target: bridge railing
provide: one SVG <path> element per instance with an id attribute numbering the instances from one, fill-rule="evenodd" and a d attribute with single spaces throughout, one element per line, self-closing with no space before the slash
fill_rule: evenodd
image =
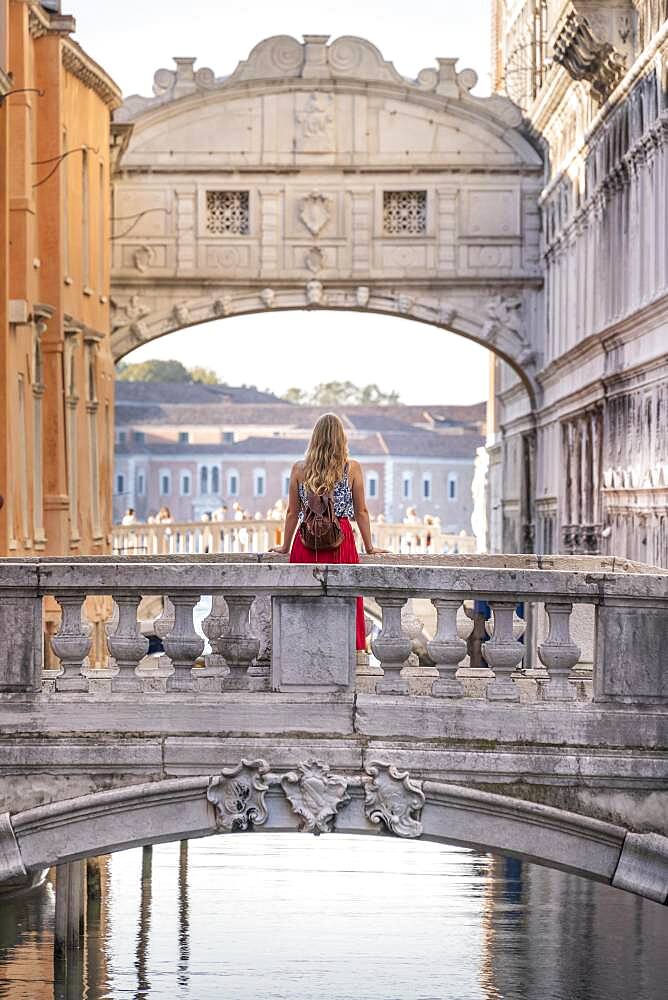
<path id="1" fill-rule="evenodd" d="M 212 695 L 235 691 L 351 692 L 362 681 L 364 690 L 383 696 L 418 692 L 448 699 L 473 696 L 499 702 L 574 700 L 583 677 L 577 671 L 581 651 L 570 631 L 575 606 L 591 607 L 594 627 L 593 696 L 597 702 L 668 702 L 668 671 L 664 668 L 668 636 L 668 574 L 618 560 L 589 557 L 441 557 L 368 559 L 363 565 L 287 565 L 284 560 L 251 556 L 184 557 L 0 560 L 0 691 L 25 693 L 120 693 Z M 354 650 L 356 598 L 362 594 L 376 610 L 381 628 L 370 643 L 371 660 Z M 435 611 L 436 625 L 431 638 L 417 637 L 424 647 L 420 658 L 402 614 L 409 600 L 427 602 Z M 94 641 L 86 610 L 90 601 L 107 602 L 109 614 L 99 616 L 108 658 L 104 667 L 95 666 Z M 159 607 L 153 630 L 162 642 L 164 655 L 149 657 L 141 607 L 150 602 Z M 201 624 L 211 652 L 195 626 L 194 611 L 203 595 L 211 596 L 210 612 Z M 48 609 L 60 608 L 58 628 L 43 638 Z M 45 648 L 58 659 L 48 661 L 45 673 Z"/>
<path id="2" fill-rule="evenodd" d="M 113 527 L 112 550 L 115 555 L 136 556 L 266 553 L 269 548 L 282 543 L 282 521 L 265 519 L 261 520 L 240 520 L 185 522 L 166 524 L 148 523 Z M 476 551 L 476 539 L 471 535 L 443 532 L 438 521 L 434 525 L 375 522 L 371 525 L 374 544 L 395 554 L 431 554 L 454 553 L 471 554 Z"/>

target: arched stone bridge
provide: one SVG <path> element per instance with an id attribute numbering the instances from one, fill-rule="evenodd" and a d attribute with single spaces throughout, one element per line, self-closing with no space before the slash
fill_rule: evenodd
<path id="1" fill-rule="evenodd" d="M 443 58 L 412 80 L 402 76 L 368 40 L 307 34 L 302 42 L 285 35 L 264 40 L 229 76 L 217 77 L 209 68 L 194 69 L 194 58 L 178 58 L 174 70 L 157 70 L 153 97 L 130 96 L 116 113 L 112 301 L 112 350 L 117 360 L 143 343 L 190 325 L 247 314 L 297 308 L 358 310 L 409 318 L 445 328 L 490 348 L 514 368 L 535 400 L 543 340 L 538 200 L 544 176 L 541 154 L 522 128 L 521 111 L 500 95 L 481 98 L 471 94 L 477 78 L 473 69 L 456 70 L 457 59 Z"/>
<path id="2" fill-rule="evenodd" d="M 0 881 L 81 857 L 137 844 L 246 829 L 338 831 L 421 837 L 508 853 L 581 874 L 665 902 L 668 895 L 668 691 L 663 657 L 668 639 L 668 575 L 614 559 L 542 557 L 431 557 L 368 561 L 360 566 L 289 566 L 265 556 L 87 560 L 2 560 L 0 570 Z M 375 659 L 355 658 L 350 643 L 356 594 L 372 597 L 382 614 L 382 629 L 372 642 Z M 145 659 L 147 641 L 141 632 L 144 601 L 167 598 L 153 631 L 162 636 L 166 657 Z M 437 621 L 429 636 L 417 636 L 401 610 L 408 600 L 431 602 Z M 462 610 L 474 598 L 488 602 L 493 612 L 480 658 L 481 633 Z M 212 650 L 201 659 L 205 643 L 193 626 L 193 609 L 203 593 L 214 597 L 203 626 Z M 108 625 L 91 631 L 85 619 L 105 620 L 100 608 L 113 595 L 115 612 Z M 63 612 L 57 632 L 50 624 L 55 599 Z M 42 655 L 42 615 L 47 615 L 46 662 Z"/>

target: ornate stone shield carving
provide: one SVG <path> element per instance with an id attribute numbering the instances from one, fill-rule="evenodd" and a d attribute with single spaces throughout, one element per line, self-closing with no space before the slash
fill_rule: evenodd
<path id="1" fill-rule="evenodd" d="M 307 196 L 301 199 L 299 217 L 303 224 L 314 237 L 318 236 L 321 231 L 329 220 L 331 213 L 331 199 L 327 196 L 317 191 L 313 191 Z"/>
<path id="2" fill-rule="evenodd" d="M 289 772 L 281 779 L 281 786 L 295 813 L 302 818 L 300 830 L 317 833 L 331 832 L 333 821 L 340 806 L 351 800 L 347 793 L 347 780 L 341 777 L 331 776 L 329 767 L 318 761 L 299 764 L 299 773 Z"/>
<path id="3" fill-rule="evenodd" d="M 211 779 L 207 792 L 207 798 L 214 806 L 216 814 L 216 824 L 219 829 L 230 831 L 245 831 L 264 824 L 268 816 L 265 799 L 268 786 L 263 779 L 268 770 L 268 764 L 262 759 L 251 761 L 243 759 L 237 767 L 223 770 L 221 774 Z"/>
<path id="4" fill-rule="evenodd" d="M 365 771 L 373 780 L 365 784 L 365 812 L 368 819 L 375 824 L 383 823 L 389 831 L 406 838 L 415 838 L 421 836 L 424 828 L 418 818 L 426 799 L 419 783 L 410 779 L 408 772 L 399 772 L 395 766 L 381 764 L 366 766 Z"/>

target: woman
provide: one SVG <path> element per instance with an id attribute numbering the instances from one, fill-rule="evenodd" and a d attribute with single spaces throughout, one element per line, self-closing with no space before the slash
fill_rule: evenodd
<path id="1" fill-rule="evenodd" d="M 269 550 L 281 554 L 290 554 L 290 563 L 359 563 L 359 557 L 350 521 L 354 518 L 357 522 L 367 554 L 384 554 L 387 550 L 375 548 L 371 538 L 369 513 L 366 506 L 362 471 L 358 462 L 349 459 L 347 438 L 342 422 L 336 415 L 330 413 L 322 416 L 313 429 L 305 460 L 294 465 L 291 472 L 288 503 L 283 534 L 284 543 Z M 304 515 L 308 492 L 320 495 L 331 492 L 334 502 L 334 512 L 339 520 L 344 536 L 342 544 L 337 549 L 323 549 L 316 551 L 306 548 L 297 529 Z M 357 600 L 356 631 L 356 649 L 365 650 L 365 632 L 363 600 L 360 596 Z"/>

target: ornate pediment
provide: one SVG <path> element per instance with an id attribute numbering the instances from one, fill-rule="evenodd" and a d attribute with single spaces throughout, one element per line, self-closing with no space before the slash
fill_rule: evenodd
<path id="1" fill-rule="evenodd" d="M 450 101 L 458 101 L 508 126 L 517 126 L 522 115 L 512 102 L 498 94 L 483 98 L 470 94 L 478 79 L 473 69 L 457 70 L 455 58 L 437 58 L 435 67 L 423 68 L 414 79 L 403 77 L 371 42 L 354 36 L 343 36 L 330 43 L 327 35 L 305 35 L 302 42 L 290 36 L 282 35 L 266 39 L 254 47 L 247 60 L 241 61 L 230 76 L 217 77 L 209 67 L 195 69 L 195 58 L 175 57 L 176 69 L 159 69 L 154 75 L 153 98 L 134 95 L 127 98 L 114 117 L 117 122 L 134 121 L 142 115 L 173 101 L 211 91 L 234 93 L 255 83 L 266 83 L 268 88 L 275 87 L 287 79 L 304 80 L 308 87 L 317 80 L 326 89 L 334 89 L 337 81 L 347 83 L 352 80 L 393 88 L 404 98 L 412 95 L 417 101 L 427 93 Z M 316 106 L 300 109 L 306 142 L 305 150 L 310 151 L 309 142 L 315 142 L 318 152 L 334 140 L 328 133 L 332 126 L 331 110 L 321 104 L 327 99 L 322 93 L 314 98 Z"/>

